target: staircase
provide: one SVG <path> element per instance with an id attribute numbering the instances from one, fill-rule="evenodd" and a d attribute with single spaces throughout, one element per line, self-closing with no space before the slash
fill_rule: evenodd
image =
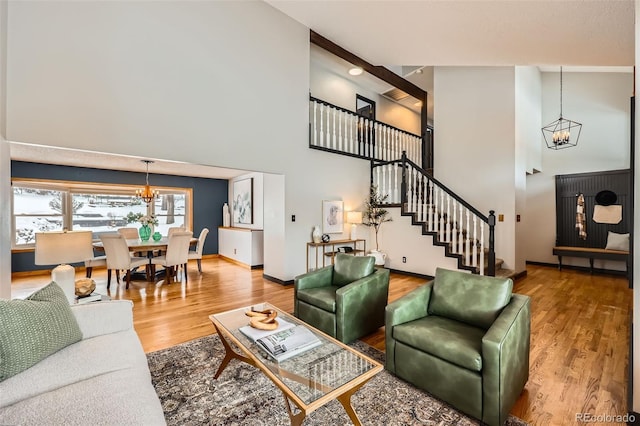
<path id="1" fill-rule="evenodd" d="M 386 207 L 400 208 L 402 216 L 410 216 L 412 224 L 421 228 L 421 234 L 432 237 L 433 244 L 444 248 L 445 256 L 457 259 L 457 268 L 483 275 L 512 276 L 515 272 L 501 268 L 503 261 L 495 258 L 494 245 L 495 214 L 492 210 L 487 217 L 437 180 L 426 170 L 415 163 L 425 163 L 425 137 L 412 134 L 381 122 L 364 118 L 353 112 L 310 96 L 309 101 L 309 148 L 371 161 L 371 185 L 376 186 L 379 194 L 388 195 Z"/>
<path id="2" fill-rule="evenodd" d="M 469 271 L 476 274 L 486 275 L 511 276 L 514 272 L 500 268 L 504 261 L 495 258 L 494 245 L 494 236 L 495 218 L 494 211 L 490 211 L 489 217 L 485 216 L 413 162 L 403 153 L 400 160 L 388 161 L 371 161 L 371 184 L 376 187 L 379 193 L 387 195 L 388 207 L 400 207 L 402 216 L 410 216 L 412 225 L 420 227 L 422 235 L 431 236 L 434 245 L 443 247 L 445 256 L 457 259 L 458 269 Z"/>

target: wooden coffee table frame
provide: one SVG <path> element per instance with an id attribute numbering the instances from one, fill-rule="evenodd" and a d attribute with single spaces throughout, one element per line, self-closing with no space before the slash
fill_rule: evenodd
<path id="1" fill-rule="evenodd" d="M 309 325 L 304 324 L 315 333 L 320 335 L 334 344 L 342 347 L 351 352 L 355 353 L 373 365 L 371 369 L 332 391 L 320 384 L 314 383 L 318 388 L 324 388 L 329 391 L 324 395 L 308 404 L 304 402 L 266 366 L 240 341 L 216 319 L 214 314 L 209 316 L 215 328 L 225 349 L 225 355 L 213 379 L 218 378 L 233 358 L 260 369 L 283 393 L 289 417 L 293 426 L 301 425 L 306 416 L 335 398 L 341 403 L 354 425 L 360 426 L 361 422 L 351 404 L 351 396 L 367 382 L 383 369 L 381 364 L 347 346 Z M 285 377 L 303 383 L 310 383 L 309 379 L 287 372 L 280 372 Z M 234 343 L 245 354 L 239 354 L 232 348 L 227 339 Z M 294 317 L 270 305 L 279 312 L 277 313 L 287 319 Z M 300 410 L 295 414 L 291 401 Z"/>

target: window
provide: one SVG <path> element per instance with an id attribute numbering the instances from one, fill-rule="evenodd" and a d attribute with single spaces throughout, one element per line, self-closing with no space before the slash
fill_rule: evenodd
<path id="1" fill-rule="evenodd" d="M 66 229 L 73 230 L 91 230 L 95 240 L 102 233 L 115 231 L 121 227 L 139 228 L 138 217 L 145 215 L 155 215 L 160 223 L 154 229 L 166 236 L 170 227 L 185 227 L 190 230 L 191 190 L 180 188 L 158 188 L 161 196 L 148 206 L 134 195 L 135 187 L 128 187 L 100 184 L 56 182 L 13 181 L 13 211 L 14 247 L 31 247 L 35 242 L 35 233 L 40 232 Z"/>

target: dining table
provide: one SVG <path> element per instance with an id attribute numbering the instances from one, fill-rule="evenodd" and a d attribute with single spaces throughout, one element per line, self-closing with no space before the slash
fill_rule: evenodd
<path id="1" fill-rule="evenodd" d="M 140 253 L 144 253 L 148 258 L 152 258 L 155 251 L 166 252 L 168 246 L 169 238 L 164 236 L 157 241 L 152 239 L 144 241 L 138 238 L 132 239 L 126 239 L 126 242 L 131 252 Z M 131 279 L 146 279 L 146 273 L 132 271 Z M 97 241 L 93 243 L 93 247 L 98 250 L 105 250 L 101 241 Z M 199 238 L 192 237 L 190 241 L 190 246 L 197 244 Z M 156 272 L 156 277 L 164 274 L 164 270 L 162 269 Z"/>

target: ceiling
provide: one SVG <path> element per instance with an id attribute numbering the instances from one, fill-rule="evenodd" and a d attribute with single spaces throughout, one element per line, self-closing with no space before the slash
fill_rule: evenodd
<path id="1" fill-rule="evenodd" d="M 531 65 L 634 66 L 635 13 L 633 0 L 384 0 L 375 1 L 265 0 L 274 7 L 349 51 L 375 65 L 397 65 L 464 66 Z"/>
<path id="2" fill-rule="evenodd" d="M 223 179 L 229 179 L 249 172 L 244 170 L 214 167 L 189 163 L 131 156 L 55 147 L 20 143 L 16 142 L 9 142 L 11 159 L 13 160 L 82 167 L 139 172 L 145 173 L 147 165 L 141 160 L 150 160 L 154 161 L 149 166 L 149 172 L 153 174 L 164 174 L 180 176 L 186 176 Z"/>

